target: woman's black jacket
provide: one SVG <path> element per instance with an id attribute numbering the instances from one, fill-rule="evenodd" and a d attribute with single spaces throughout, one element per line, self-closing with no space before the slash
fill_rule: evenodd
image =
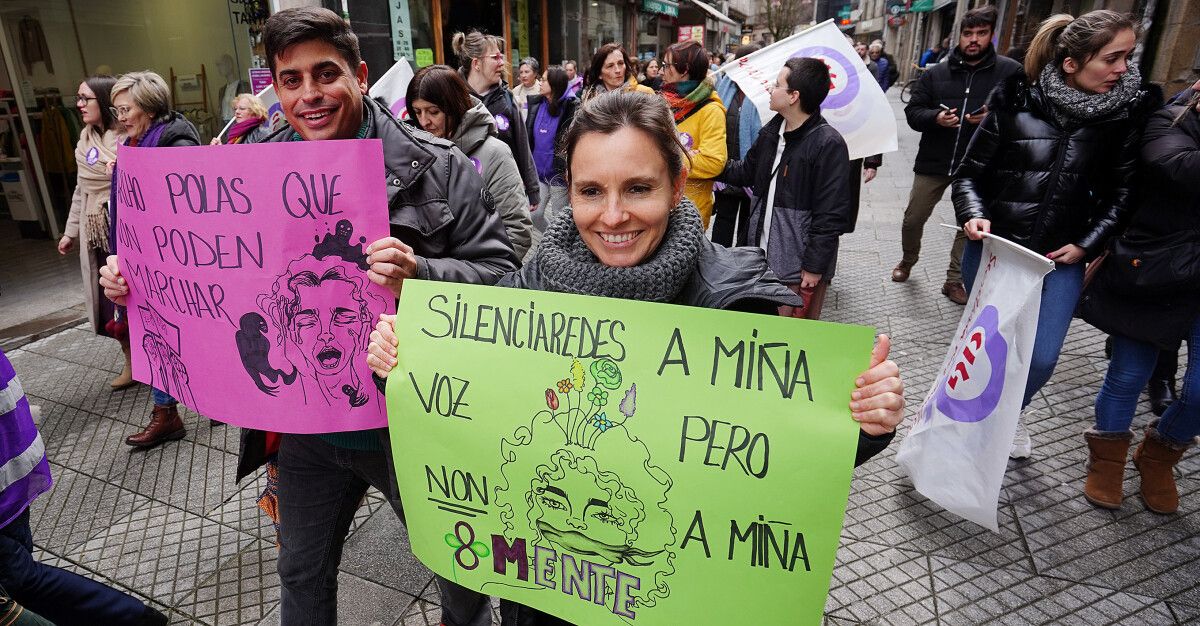
<path id="1" fill-rule="evenodd" d="M 1005 79 L 993 94 L 989 113 L 972 137 L 966 156 L 955 173 L 952 197 L 959 225 L 977 217 L 990 220 L 992 232 L 1043 254 L 1073 243 L 1085 249 L 1089 257 L 1099 254 L 1108 238 L 1116 234 L 1124 217 L 1134 204 L 1134 179 L 1142 128 L 1147 116 L 1161 104 L 1161 91 L 1147 84 L 1121 108 L 1127 116 L 1102 118 L 1066 127 L 1059 124 L 1050 110 L 1053 105 L 1038 85 L 1030 85 L 1021 73 Z"/>
<path id="2" fill-rule="evenodd" d="M 1195 245 L 1200 245 L 1200 113 L 1182 106 L 1169 106 L 1153 114 L 1146 126 L 1141 148 L 1141 164 L 1139 168 L 1139 201 L 1124 236 L 1147 241 L 1191 232 Z M 1187 337 L 1200 310 L 1200 287 L 1166 297 L 1149 297 L 1124 290 L 1115 291 L 1111 271 L 1111 257 L 1082 298 L 1080 308 L 1085 320 L 1104 331 L 1129 337 L 1157 345 L 1162 349 L 1177 350 L 1179 341 Z"/>

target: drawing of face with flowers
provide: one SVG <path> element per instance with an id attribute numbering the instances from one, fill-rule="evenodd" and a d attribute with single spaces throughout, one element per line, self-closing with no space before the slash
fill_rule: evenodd
<path id="1" fill-rule="evenodd" d="M 664 578 L 674 572 L 676 533 L 671 515 L 664 507 L 672 482 L 670 475 L 652 463 L 648 448 L 625 427 L 636 411 L 637 389 L 633 383 L 625 387 L 618 365 L 607 358 L 593 361 L 587 371 L 579 361 L 573 361 L 569 375 L 545 389 L 545 404 L 528 426 L 518 426 L 511 439 L 502 440 L 502 475 L 507 483 L 495 490 L 507 536 L 527 538 L 530 544 L 553 548 L 587 560 L 612 565 L 641 578 L 644 586 L 635 593 L 636 606 L 650 606 L 670 592 Z"/>

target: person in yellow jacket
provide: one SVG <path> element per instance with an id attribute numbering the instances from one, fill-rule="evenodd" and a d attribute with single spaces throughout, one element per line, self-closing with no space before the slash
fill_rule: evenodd
<path id="1" fill-rule="evenodd" d="M 636 82 L 636 68 L 632 60 L 622 46 L 616 43 L 609 43 L 600 47 L 594 55 L 586 76 L 585 85 L 580 100 L 585 104 L 597 96 L 612 91 L 636 91 L 653 94 L 653 90 Z"/>
<path id="2" fill-rule="evenodd" d="M 713 179 L 723 171 L 728 155 L 726 136 L 726 109 L 716 92 L 714 80 L 708 74 L 709 56 L 698 41 L 685 41 L 670 46 L 663 58 L 663 86 L 662 93 L 673 113 L 680 141 L 689 152 L 691 163 L 684 189 L 685 196 L 693 202 L 699 211 L 706 231 L 713 211 Z"/>

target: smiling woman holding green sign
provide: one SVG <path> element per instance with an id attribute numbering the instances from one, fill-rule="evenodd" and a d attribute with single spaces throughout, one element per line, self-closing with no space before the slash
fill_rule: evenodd
<path id="1" fill-rule="evenodd" d="M 705 239 L 696 207 L 683 196 L 687 154 L 677 137 L 671 112 L 661 98 L 635 92 L 619 92 L 596 98 L 582 108 L 563 141 L 571 205 L 554 217 L 539 247 L 522 269 L 501 279 L 500 286 L 647 301 L 775 315 L 779 306 L 801 306 L 800 298 L 778 281 L 768 268 L 762 251 L 756 248 L 726 249 Z M 890 342 L 883 334 L 871 356 L 871 368 L 859 376 L 849 402 L 852 417 L 862 425 L 855 464 L 861 464 L 887 446 L 903 416 L 903 386 L 896 363 L 887 359 Z M 371 336 L 368 363 L 377 376 L 386 377 L 397 362 L 393 317 L 385 316 Z M 513 603 L 503 602 L 505 624 L 562 624 L 561 620 Z"/>

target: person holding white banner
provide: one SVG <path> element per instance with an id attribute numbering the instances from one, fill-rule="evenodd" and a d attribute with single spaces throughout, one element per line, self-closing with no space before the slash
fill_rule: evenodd
<path id="1" fill-rule="evenodd" d="M 803 298 L 803 306 L 782 306 L 779 314 L 810 319 L 819 319 L 824 297 L 836 263 L 839 236 L 852 227 L 849 182 L 849 155 L 845 140 L 821 115 L 821 106 L 830 92 L 830 70 L 824 61 L 809 57 L 792 57 L 785 62 L 771 90 L 771 109 L 778 114 L 763 127 L 744 160 L 731 159 L 716 180 L 730 185 L 752 187 L 756 202 L 750 217 L 748 242 L 764 249 L 770 267 L 787 286 Z"/>
<path id="2" fill-rule="evenodd" d="M 1004 80 L 993 93 L 987 116 L 973 136 L 953 183 L 953 199 L 957 217 L 969 239 L 962 260 L 962 275 L 970 292 L 980 264 L 982 233 L 992 232 L 1056 261 L 1056 270 L 1045 277 L 1036 334 L 1022 409 L 1051 377 L 1083 286 L 1084 261 L 1099 254 L 1131 208 L 1139 142 L 1145 118 L 1162 99 L 1143 85 L 1137 69 L 1126 62 L 1136 43 L 1135 24 L 1129 16 L 1101 9 L 1073 19 L 1070 15 L 1055 15 L 1042 23 L 1027 55 L 1025 69 L 1032 82 L 1019 73 Z M 1024 459 L 1031 454 L 1031 441 L 1023 426 L 1017 426 L 1011 457 Z"/>
<path id="3" fill-rule="evenodd" d="M 1182 339 L 1189 341 L 1188 361 L 1181 396 L 1170 404 L 1159 420 L 1152 421 L 1132 458 L 1141 478 L 1140 495 L 1148 510 L 1164 515 L 1177 511 L 1180 502 L 1173 469 L 1200 432 L 1200 405 L 1194 395 L 1200 387 L 1200 272 L 1200 234 L 1196 226 L 1200 219 L 1200 92 L 1194 92 L 1184 104 L 1164 108 L 1152 116 L 1145 131 L 1140 172 L 1145 187 L 1127 232 L 1112 246 L 1110 254 L 1082 300 L 1081 311 L 1085 320 L 1113 335 L 1113 353 L 1102 388 L 1096 397 L 1096 426 L 1084 434 L 1090 451 L 1084 495 L 1087 500 L 1102 508 L 1121 508 L 1124 471 L 1133 434 L 1130 430 L 1141 391 L 1153 373 L 1162 348 L 1172 355 Z"/>

